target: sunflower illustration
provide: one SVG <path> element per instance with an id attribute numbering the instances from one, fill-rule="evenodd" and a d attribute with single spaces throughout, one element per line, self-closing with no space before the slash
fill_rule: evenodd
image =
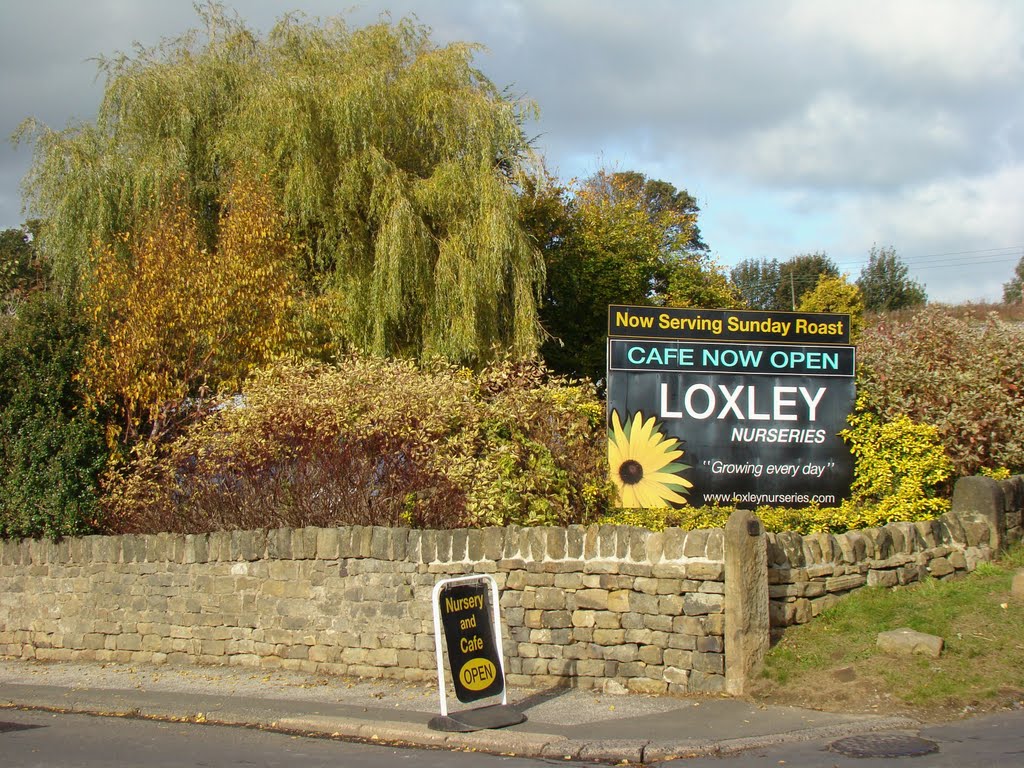
<path id="1" fill-rule="evenodd" d="M 653 416 L 644 421 L 642 412 L 638 412 L 622 426 L 617 410 L 612 411 L 612 427 L 609 432 L 608 453 L 611 478 L 618 490 L 620 506 L 626 508 L 651 508 L 686 503 L 685 495 L 693 484 L 677 474 L 691 467 L 676 462 L 683 454 L 677 439 L 668 437 L 655 428 L 655 420 Z"/>

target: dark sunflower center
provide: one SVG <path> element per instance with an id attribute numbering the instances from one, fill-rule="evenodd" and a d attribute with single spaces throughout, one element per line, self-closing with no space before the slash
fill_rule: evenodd
<path id="1" fill-rule="evenodd" d="M 623 483 L 627 485 L 633 485 L 639 483 L 642 479 L 644 474 L 642 465 L 638 462 L 631 459 L 622 463 L 619 469 L 619 476 Z"/>

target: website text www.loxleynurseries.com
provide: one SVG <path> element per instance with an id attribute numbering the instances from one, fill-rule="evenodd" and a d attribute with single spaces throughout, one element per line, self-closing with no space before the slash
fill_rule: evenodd
<path id="1" fill-rule="evenodd" d="M 835 495 L 827 494 L 820 495 L 798 494 L 764 494 L 746 493 L 742 494 L 728 493 L 705 493 L 703 496 L 705 504 L 753 504 L 758 505 L 785 504 L 817 504 L 828 506 L 836 504 L 837 500 Z"/>

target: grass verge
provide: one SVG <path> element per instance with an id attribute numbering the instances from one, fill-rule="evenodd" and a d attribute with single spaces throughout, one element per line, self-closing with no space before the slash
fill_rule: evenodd
<path id="1" fill-rule="evenodd" d="M 983 564 L 974 572 L 962 578 L 942 581 L 933 580 L 894 590 L 871 588 L 854 593 L 807 625 L 790 628 L 767 656 L 762 678 L 752 686 L 751 696 L 757 700 L 830 710 L 900 713 L 941 720 L 1008 706 L 1024 706 L 1024 599 L 1011 597 L 1013 572 L 1024 565 L 1024 548 L 1020 544 L 995 563 Z M 939 659 L 887 655 L 875 648 L 878 632 L 904 627 L 944 637 L 945 648 Z"/>

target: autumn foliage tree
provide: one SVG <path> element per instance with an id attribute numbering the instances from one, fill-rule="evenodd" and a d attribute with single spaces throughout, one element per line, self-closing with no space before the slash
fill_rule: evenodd
<path id="1" fill-rule="evenodd" d="M 869 259 L 856 282 L 863 295 L 866 309 L 872 312 L 880 312 L 923 307 L 928 299 L 923 286 L 909 277 L 909 268 L 900 258 L 893 247 L 872 247 L 869 254 Z"/>
<path id="2" fill-rule="evenodd" d="M 117 233 L 139 231 L 151 217 L 153 203 L 174 182 L 193 211 L 201 245 L 216 249 L 219 217 L 236 167 L 251 167 L 267 175 L 300 256 L 307 293 L 307 325 L 337 352 L 354 347 L 381 355 L 440 356 L 473 364 L 491 356 L 495 344 L 523 356 L 534 353 L 539 342 L 537 296 L 544 279 L 544 261 L 519 224 L 517 189 L 533 158 L 521 126 L 533 105 L 507 97 L 472 64 L 478 46 L 461 43 L 435 45 L 428 29 L 409 19 L 352 29 L 340 18 L 314 22 L 288 14 L 263 37 L 215 4 L 199 7 L 205 29 L 127 54 L 100 59 L 106 86 L 96 121 L 54 130 L 27 122 L 21 136 L 34 142 L 35 158 L 24 188 L 29 209 L 46 222 L 41 235 L 64 280 L 74 282 L 89 271 L 80 259 L 96 239 L 108 243 Z"/>
<path id="3" fill-rule="evenodd" d="M 547 189 L 532 190 L 524 205 L 539 222 L 542 244 L 547 267 L 547 281 L 542 308 L 542 322 L 550 337 L 541 349 L 546 362 L 559 373 L 600 379 L 604 373 L 608 304 L 626 304 L 692 306 L 726 306 L 735 302 L 724 274 L 709 260 L 697 227 L 698 208 L 692 197 L 667 182 L 649 179 L 640 173 L 601 171 L 570 189 L 551 184 Z"/>
<path id="4" fill-rule="evenodd" d="M 295 295 L 295 249 L 284 230 L 284 219 L 264 178 L 240 175 L 229 189 L 219 220 L 218 247 L 203 247 L 196 218 L 182 198 L 168 198 L 142 232 L 122 235 L 94 252 L 93 282 L 84 299 L 96 333 L 86 348 L 83 377 L 96 403 L 110 407 L 119 414 L 112 433 L 130 441 L 145 429 L 149 438 L 160 438 L 197 412 L 220 385 L 236 387 L 248 372 L 284 352 L 291 331 L 290 318 Z"/>
<path id="5" fill-rule="evenodd" d="M 813 290 L 804 294 L 798 306 L 799 312 L 819 312 L 848 314 L 850 318 L 850 335 L 851 343 L 856 344 L 864 325 L 864 298 L 858 286 L 849 282 L 845 276 L 822 276 Z"/>

